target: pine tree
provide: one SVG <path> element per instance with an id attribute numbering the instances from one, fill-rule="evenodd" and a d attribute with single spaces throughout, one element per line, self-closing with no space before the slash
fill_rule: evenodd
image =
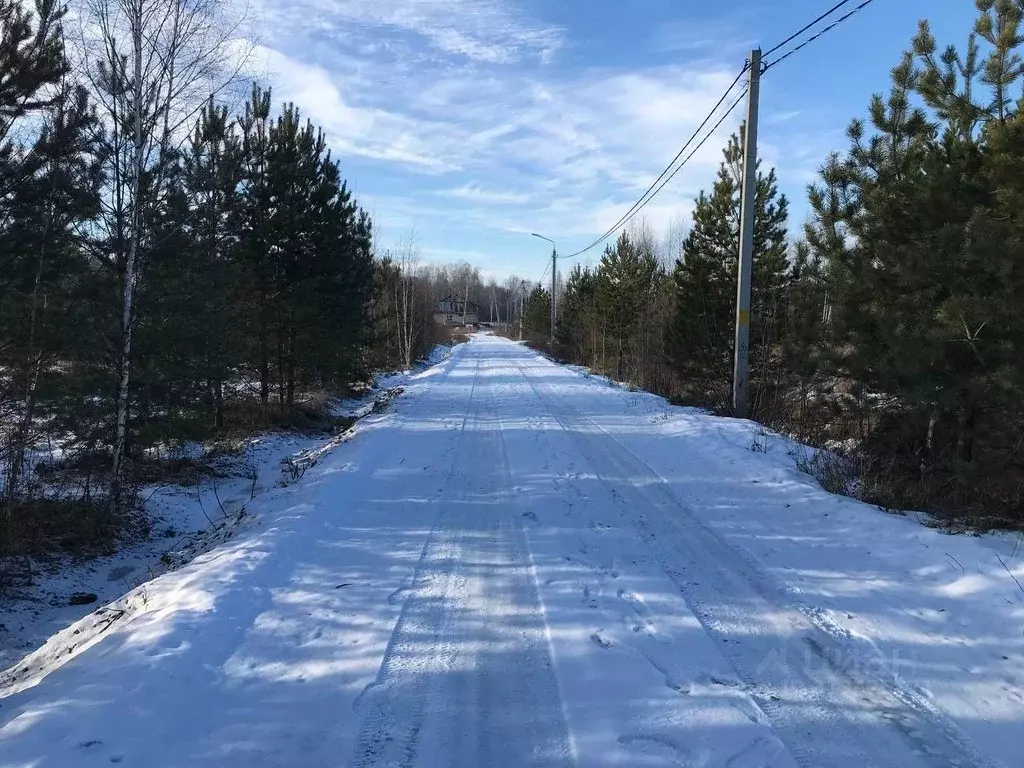
<path id="1" fill-rule="evenodd" d="M 239 290 L 241 272 L 237 246 L 239 239 L 237 228 L 240 201 L 238 191 L 241 179 L 241 150 L 226 107 L 216 105 L 212 98 L 200 114 L 191 139 L 186 166 L 186 188 L 193 205 L 193 257 L 197 265 L 196 278 L 204 288 L 204 342 L 199 356 L 202 362 L 199 380 L 205 383 L 216 429 L 224 428 L 224 387 L 237 375 L 242 358 L 242 329 L 238 319 L 243 298 Z"/>
<path id="2" fill-rule="evenodd" d="M 274 288 L 277 388 L 279 406 L 293 408 L 298 386 L 330 383 L 346 385 L 362 371 L 363 349 L 370 332 L 367 312 L 372 286 L 372 227 L 368 217 L 353 201 L 336 163 L 330 158 L 323 133 L 307 122 L 303 125 L 295 106 L 287 104 L 271 130 L 266 176 L 272 206 L 268 229 L 270 280 Z"/>
<path id="3" fill-rule="evenodd" d="M 831 353 L 819 356 L 870 417 L 862 450 L 879 460 L 877 473 L 865 477 L 865 487 L 878 487 L 878 476 L 896 476 L 885 481 L 887 503 L 945 509 L 997 507 L 1015 497 L 1006 469 L 1020 425 L 1021 340 L 1024 330 L 1015 297 L 1024 292 L 1020 206 L 1024 201 L 1020 107 L 1009 95 L 1018 92 L 1023 79 L 1019 4 L 997 0 L 978 0 L 979 18 L 963 52 L 949 47 L 941 55 L 927 23 L 923 23 L 910 51 L 893 71 L 890 95 L 872 97 L 868 122 L 854 121 L 849 130 L 851 148 L 845 157 L 834 157 L 823 169 L 822 182 L 810 190 L 814 216 L 807 232 L 812 255 L 821 260 L 827 292 L 827 321 L 819 335 Z M 934 471 L 944 473 L 941 484 L 932 479 Z M 930 112 L 913 104 L 919 98 Z"/>
<path id="4" fill-rule="evenodd" d="M 997 456 L 1015 455 L 1020 448 L 1014 435 L 1019 435 L 1023 421 L 1019 406 L 1024 399 L 1024 314 L 1020 310 L 1020 296 L 1024 294 L 1024 110 L 1018 108 L 1014 114 L 987 132 L 988 143 L 984 157 L 984 180 L 992 194 L 992 206 L 986 211 L 976 211 L 970 226 L 977 235 L 977 247 L 988 268 L 985 303 L 974 299 L 964 310 L 965 315 L 971 315 L 977 324 L 990 324 L 973 336 L 972 347 L 986 331 L 987 377 L 998 405 L 985 413 L 991 438 L 998 445 Z"/>
<path id="5" fill-rule="evenodd" d="M 534 343 L 546 345 L 549 339 L 551 326 L 551 304 L 550 293 L 540 286 L 536 286 L 529 294 L 525 302 L 523 312 L 523 323 L 524 335 Z"/>
<path id="6" fill-rule="evenodd" d="M 731 137 L 710 196 L 702 191 L 696 202 L 693 226 L 683 244 L 682 256 L 677 260 L 673 277 L 676 306 L 670 334 L 669 357 L 681 379 L 687 398 L 715 407 L 724 407 L 730 398 L 734 338 L 734 315 L 739 235 L 742 150 L 741 135 Z M 779 306 L 787 272 L 786 222 L 789 202 L 778 191 L 774 168 L 766 174 L 758 172 L 755 205 L 755 225 L 751 312 L 751 364 L 754 381 L 763 381 L 778 333 Z"/>
<path id="7" fill-rule="evenodd" d="M 158 196 L 160 204 L 151 208 L 145 224 L 153 233 L 145 267 L 145 281 L 140 285 L 138 305 L 145 310 L 137 322 L 135 383 L 137 408 L 136 438 L 144 444 L 206 438 L 225 427 L 225 387 L 238 378 L 244 357 L 243 316 L 244 289 L 238 247 L 240 160 L 239 142 L 225 108 L 210 101 L 201 111 L 188 142 L 180 152 L 167 153 L 162 171 L 165 187 Z M 161 411 L 163 406 L 171 406 L 164 418 L 148 419 L 144 414 Z"/>
<path id="8" fill-rule="evenodd" d="M 782 425 L 796 432 L 797 436 L 812 441 L 820 440 L 822 436 L 820 429 L 821 414 L 810 410 L 813 394 L 830 386 L 832 372 L 828 364 L 829 352 L 827 331 L 829 314 L 829 294 L 824 262 L 805 239 L 794 244 L 793 262 L 784 300 L 785 317 L 781 348 L 785 387 L 788 391 L 788 413 L 777 414 L 781 419 Z"/>
<path id="9" fill-rule="evenodd" d="M 560 300 L 556 328 L 556 342 L 561 350 L 571 359 L 586 365 L 594 365 L 598 352 L 596 340 L 602 336 L 606 327 L 606 318 L 602 318 L 598 305 L 598 283 L 596 273 L 577 264 L 570 273 Z"/>
<path id="10" fill-rule="evenodd" d="M 1024 10 L 1018 0 L 975 0 L 979 15 L 962 53 L 951 45 L 937 55 L 937 44 L 927 21 L 922 21 L 913 43 L 913 54 L 919 63 L 914 86 L 943 123 L 965 140 L 973 138 L 978 125 L 994 122 L 1003 123 L 1018 109 L 1011 95 L 1024 73 L 1024 60 L 1019 50 L 1022 42 L 1021 27 Z M 982 59 L 979 38 L 990 46 L 989 54 Z"/>
<path id="11" fill-rule="evenodd" d="M 96 117 L 84 91 L 71 78 L 61 28 L 64 12 L 53 2 L 38 2 L 35 15 L 19 3 L 0 0 L 0 151 L 0 367 L 5 373 L 0 390 L 0 414 L 10 427 L 0 451 L 4 461 L 4 492 L 0 552 L 12 549 L 15 539 L 15 509 L 24 492 L 25 455 L 35 438 L 39 413 L 58 429 L 68 423 L 57 410 L 62 391 L 75 379 L 75 363 L 80 357 L 71 344 L 84 329 L 77 299 L 91 272 L 82 250 L 81 225 L 95 215 L 98 203 L 99 172 Z"/>
<path id="12" fill-rule="evenodd" d="M 631 377 L 636 371 L 626 372 L 626 364 L 628 347 L 639 345 L 646 320 L 663 285 L 664 271 L 657 259 L 649 242 L 631 239 L 628 233 L 622 232 L 614 247 L 607 246 L 597 269 L 597 303 L 613 348 L 614 363 L 613 372 L 617 379 Z"/>
<path id="13" fill-rule="evenodd" d="M 340 169 L 327 152 L 319 166 L 319 180 L 312 199 L 311 241 L 312 249 L 305 268 L 311 277 L 309 302 L 301 311 L 299 339 L 303 350 L 302 360 L 307 377 L 323 386 L 345 387 L 358 377 L 366 374 L 363 351 L 370 338 L 371 328 L 368 315 L 373 283 L 372 226 L 367 214 L 359 209 L 341 176 Z"/>
<path id="14" fill-rule="evenodd" d="M 251 302 L 246 319 L 250 351 L 249 356 L 254 362 L 258 379 L 262 418 L 268 420 L 271 382 L 271 329 L 276 293 L 274 289 L 271 261 L 271 216 L 272 200 L 269 179 L 269 168 L 271 145 L 271 91 L 259 88 L 254 82 L 251 94 L 239 123 L 242 136 L 242 184 L 238 225 L 239 251 L 244 265 Z"/>
<path id="15" fill-rule="evenodd" d="M 199 50 L 171 75 L 168 66 L 204 33 L 199 15 L 177 18 L 173 29 L 159 26 L 158 13 L 181 10 L 161 0 L 130 8 L 100 1 L 89 12 L 122 22 L 131 34 L 124 52 L 100 23 L 104 56 L 88 63 L 82 73 L 96 100 L 77 82 L 63 50 L 62 12 L 51 0 L 38 0 L 35 15 L 22 3 L 0 0 L 0 371 L 0 460 L 4 462 L 0 550 L 10 551 L 16 539 L 19 505 L 76 505 L 76 515 L 61 514 L 89 535 L 116 532 L 131 501 L 139 470 L 165 445 L 224 433 L 236 406 L 252 404 L 245 383 L 256 375 L 264 420 L 273 383 L 278 401 L 287 411 L 318 387 L 344 388 L 372 367 L 369 307 L 374 266 L 372 222 L 358 205 L 326 147 L 324 135 L 289 106 L 271 120 L 269 94 L 257 88 L 240 121 L 210 98 L 184 144 L 172 113 L 192 96 L 181 96 L 210 52 Z M 65 458 L 50 470 L 86 469 L 63 476 L 81 485 L 63 497 L 43 496 L 25 458 L 45 432 L 56 438 Z M 92 476 L 113 452 L 112 471 Z M 97 488 L 106 488 L 94 505 L 92 495 Z"/>
<path id="16" fill-rule="evenodd" d="M 207 303 L 220 300 L 216 285 L 206 286 L 202 255 L 197 246 L 200 229 L 190 195 L 186 158 L 176 152 L 163 158 L 163 188 L 153 191 L 160 204 L 147 207 L 142 223 L 148 234 L 148 244 L 143 271 L 144 277 L 136 290 L 135 305 L 138 310 L 133 331 L 134 358 L 132 375 L 130 449 L 143 448 L 156 444 L 172 444 L 185 440 L 202 440 L 209 437 L 212 430 L 203 365 L 203 351 L 208 342 L 206 322 Z M 196 290 L 196 285 L 204 285 L 204 291 Z"/>
<path id="17" fill-rule="evenodd" d="M 64 48 L 61 25 L 65 12 L 54 0 L 42 0 L 36 5 L 35 14 L 17 0 L 0 0 L 0 70 L 3 74 L 0 85 L 0 161 L 5 164 L 2 190 L 6 191 L 14 180 L 12 162 L 17 163 L 16 145 L 8 141 L 10 129 L 14 122 L 54 104 L 62 97 L 58 94 L 47 93 L 46 87 L 59 84 L 70 69 Z"/>

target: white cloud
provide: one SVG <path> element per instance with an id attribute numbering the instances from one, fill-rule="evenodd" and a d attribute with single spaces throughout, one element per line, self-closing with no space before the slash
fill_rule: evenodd
<path id="1" fill-rule="evenodd" d="M 666 19 L 655 25 L 646 44 L 652 50 L 658 53 L 676 55 L 680 54 L 726 56 L 732 59 L 738 59 L 747 54 L 758 41 L 746 37 L 750 28 L 758 23 L 751 9 L 735 7 L 723 7 L 722 15 L 712 20 L 699 20 L 689 16 L 684 19 Z"/>
<path id="2" fill-rule="evenodd" d="M 279 96 L 294 100 L 305 113 L 324 126 L 338 152 L 390 162 L 400 167 L 435 173 L 465 171 L 480 179 L 455 188 L 463 191 L 452 195 L 450 183 L 437 191 L 479 203 L 525 202 L 529 195 L 540 196 L 539 204 L 553 194 L 586 197 L 618 189 L 624 200 L 643 190 L 693 131 L 732 78 L 724 71 L 689 71 L 684 68 L 668 68 L 630 73 L 585 72 L 563 81 L 515 72 L 497 73 L 483 80 L 457 72 L 440 81 L 411 79 L 385 88 L 363 89 L 362 77 L 304 62 L 267 47 L 263 51 Z M 722 140 L 712 140 L 680 175 L 681 186 L 698 171 L 717 164 Z M 371 105 L 382 94 L 391 108 Z M 727 127 L 736 128 L 738 116 Z M 515 188 L 513 198 L 504 190 Z"/>
<path id="3" fill-rule="evenodd" d="M 323 128 L 336 155 L 352 155 L 390 162 L 421 171 L 434 172 L 457 170 L 459 166 L 436 156 L 420 137 L 422 125 L 409 117 L 380 108 L 355 106 L 346 101 L 338 85 L 338 78 L 319 65 L 305 63 L 272 48 L 258 45 L 252 56 L 274 87 L 276 101 L 288 100 L 295 103 L 304 114 Z"/>
<path id="4" fill-rule="evenodd" d="M 461 57 L 483 63 L 503 63 L 531 57 L 547 61 L 562 43 L 562 31 L 556 28 L 532 23 L 502 0 L 292 0 L 286 4 L 273 0 L 257 0 L 257 11 L 264 16 L 275 33 L 296 33 L 313 28 L 330 32 L 377 34 L 387 30 L 410 33 L 421 38 L 437 53 Z"/>
<path id="5" fill-rule="evenodd" d="M 769 113 L 765 121 L 768 124 L 778 124 L 787 122 L 796 118 L 804 114 L 804 110 L 798 110 L 792 110 L 779 112 Z"/>
<path id="6" fill-rule="evenodd" d="M 488 189 L 476 184 L 467 184 L 460 187 L 438 191 L 437 195 L 480 203 L 501 205 L 510 204 L 518 204 L 530 202 L 533 196 L 526 193 L 506 191 L 498 189 Z"/>
<path id="7" fill-rule="evenodd" d="M 334 0 L 334 9 L 344 18 L 376 25 L 395 27 L 420 35 L 441 52 L 489 63 L 507 62 L 532 54 L 539 56 L 548 54 L 560 45 L 561 32 L 557 29 L 531 24 L 511 9 L 510 4 L 495 0 L 375 0 Z"/>
<path id="8" fill-rule="evenodd" d="M 381 177 L 361 169 L 359 196 L 388 238 L 415 227 L 428 255 L 449 250 L 432 246 L 459 232 L 466 238 L 452 246 L 470 252 L 488 238 L 514 240 L 533 231 L 547 231 L 561 239 L 560 250 L 588 243 L 624 213 L 693 132 L 736 73 L 706 59 L 673 66 L 583 69 L 548 63 L 563 43 L 564 32 L 529 20 L 506 0 L 292 0 L 281 7 L 264 0 L 265 45 L 259 49 L 275 84 L 275 101 L 291 100 L 327 131 L 335 156 L 360 158 L 380 163 Z M 698 189 L 711 185 L 727 134 L 739 126 L 739 109 L 642 214 L 659 234 L 691 207 Z"/>

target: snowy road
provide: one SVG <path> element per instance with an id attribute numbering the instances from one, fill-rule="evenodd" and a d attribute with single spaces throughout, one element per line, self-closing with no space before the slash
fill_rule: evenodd
<path id="1" fill-rule="evenodd" d="M 1024 600 L 1008 572 L 1024 577 L 1008 539 L 953 538 L 822 491 L 796 468 L 781 437 L 751 452 L 752 425 L 703 416 L 556 365 L 511 342 L 479 335 L 444 363 L 415 378 L 390 412 L 372 417 L 298 486 L 276 490 L 260 500 L 260 527 L 181 570 L 146 585 L 130 598 L 137 614 L 82 651 L 72 628 L 48 651 L 32 661 L 55 671 L 0 687 L 0 768 L 124 765 L 147 767 L 226 766 L 378 767 L 663 766 L 742 768 L 903 766 L 914 767 L 1020 766 L 1024 732 Z"/>

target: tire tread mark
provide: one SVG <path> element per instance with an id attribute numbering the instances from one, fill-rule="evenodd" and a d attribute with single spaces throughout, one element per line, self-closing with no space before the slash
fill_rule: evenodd
<path id="1" fill-rule="evenodd" d="M 780 603 L 780 593 L 766 584 L 764 575 L 754 572 L 753 564 L 748 562 L 718 535 L 692 514 L 661 475 L 597 422 L 579 412 L 555 393 L 545 396 L 520 364 L 514 363 L 517 369 L 540 402 L 544 405 L 561 428 L 575 444 L 588 443 L 589 452 L 593 452 L 593 441 L 578 429 L 572 429 L 566 422 L 566 415 L 597 430 L 632 461 L 658 481 L 688 522 L 684 531 L 675 520 L 665 520 L 682 535 L 691 537 L 696 533 L 718 549 L 732 554 L 740 567 L 734 569 L 758 596 L 778 607 L 795 611 L 810 628 L 816 642 L 807 643 L 813 649 L 817 644 L 819 654 L 825 662 L 834 661 L 836 655 L 829 650 L 834 643 L 832 635 L 798 607 Z M 927 754 L 936 748 L 933 743 L 920 743 L 920 727 L 947 743 L 941 753 L 929 755 L 954 768 L 999 768 L 1000 764 L 982 757 L 956 725 L 929 706 L 923 705 L 905 691 L 873 676 L 868 679 L 856 679 L 837 666 L 832 666 L 829 683 L 839 680 L 848 687 L 867 690 L 886 704 L 886 710 L 901 709 L 902 718 L 895 718 L 891 724 L 920 750 Z M 657 558 L 666 574 L 678 588 L 709 636 L 747 685 L 748 692 L 773 723 L 779 724 L 787 719 L 778 695 L 754 676 L 738 650 L 708 618 L 709 610 L 695 593 L 693 585 L 674 566 L 664 550 L 668 549 L 646 522 L 633 518 L 633 525 Z M 812 755 L 798 742 L 790 738 L 782 738 L 792 755 L 805 768 L 819 768 L 822 755 Z M 870 765 L 863 746 L 843 728 L 844 740 L 849 748 L 860 753 L 865 765 Z M 591 458 L 584 454 L 598 478 L 615 495 L 614 490 L 593 464 Z M 873 764 L 886 765 L 885 756 L 878 755 Z M 561 400 L 561 408 L 553 406 L 551 399 Z M 835 707 L 826 699 L 818 704 Z M 802 677 L 807 677 L 806 670 L 797 669 Z"/>
<path id="2" fill-rule="evenodd" d="M 372 709 L 363 718 L 351 763 L 352 768 L 372 768 L 377 765 L 392 768 L 412 765 L 424 715 L 422 690 L 426 684 L 424 680 L 416 679 L 415 702 L 412 717 L 398 719 L 386 699 L 371 704 Z M 393 673 L 392 668 L 398 644 L 403 636 L 411 609 L 416 603 L 416 592 L 424 586 L 429 554 L 444 522 L 445 500 L 451 496 L 451 487 L 456 471 L 470 418 L 475 415 L 474 406 L 480 371 L 480 359 L 477 358 L 470 392 L 458 435 L 452 453 L 452 460 L 445 476 L 445 485 L 435 518 L 424 542 L 408 592 L 386 646 L 375 678 L 356 699 L 356 709 L 362 708 L 363 700 L 383 691 Z M 393 760 L 394 750 L 399 751 L 402 762 L 396 765 Z M 451 362 L 453 369 L 456 361 Z"/>

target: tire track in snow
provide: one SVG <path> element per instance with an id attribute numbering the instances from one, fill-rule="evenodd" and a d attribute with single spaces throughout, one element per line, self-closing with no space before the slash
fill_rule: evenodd
<path id="1" fill-rule="evenodd" d="M 522 515 L 516 514 L 515 495 L 511 462 L 504 431 L 505 427 L 497 407 L 494 411 L 501 452 L 501 466 L 505 491 L 513 507 L 510 519 L 513 532 L 513 542 L 518 554 L 518 561 L 524 565 L 529 577 L 521 585 L 526 598 L 525 603 L 534 607 L 534 637 L 531 642 L 535 647 L 535 655 L 545 673 L 538 691 L 542 696 L 539 704 L 550 709 L 556 707 L 557 715 L 552 711 L 548 716 L 559 732 L 555 737 L 564 743 L 559 744 L 559 752 L 566 755 L 565 765 L 575 765 L 577 761 L 577 751 L 565 706 L 565 702 L 555 668 L 551 634 L 545 605 L 541 596 L 538 575 Z"/>
<path id="2" fill-rule="evenodd" d="M 480 398 L 480 361 L 478 357 L 467 410 L 445 488 L 439 520 L 424 547 L 413 583 L 394 630 L 377 678 L 367 691 L 360 709 L 366 712 L 351 765 L 360 767 L 383 766 L 572 766 L 572 751 L 550 655 L 545 625 L 522 523 L 512 499 L 508 457 L 490 386 Z"/>
<path id="3" fill-rule="evenodd" d="M 625 514 L 689 604 L 705 630 L 742 679 L 747 692 L 767 716 L 795 759 L 806 768 L 881 766 L 907 766 L 967 768 L 997 765 L 980 757 L 954 724 L 878 679 L 843 667 L 843 647 L 783 597 L 767 578 L 689 512 L 662 477 L 593 420 L 583 416 L 557 394 L 534 382 L 521 364 L 513 363 L 534 393 L 578 449 L 608 493 Z M 752 754 L 735 755 L 736 765 L 744 765 Z"/>
<path id="4" fill-rule="evenodd" d="M 356 698 L 355 707 L 358 712 L 365 712 L 351 763 L 353 768 L 392 767 L 414 765 L 416 743 L 423 719 L 425 679 L 414 669 L 405 669 L 410 665 L 406 658 L 412 649 L 402 646 L 411 644 L 408 638 L 413 628 L 438 617 L 429 615 L 430 607 L 411 597 L 406 597 L 383 655 L 377 678 Z M 389 602 L 405 593 L 424 589 L 432 579 L 445 579 L 450 577 L 451 566 L 438 568 L 431 558 L 444 512 L 444 501 L 451 486 L 474 405 L 481 364 L 477 359 L 468 400 L 447 473 L 445 487 L 440 499 L 441 509 L 423 546 L 411 584 L 400 586 L 389 598 Z M 452 360 L 445 375 L 450 375 L 457 362 Z M 403 672 L 409 679 L 402 681 Z"/>

